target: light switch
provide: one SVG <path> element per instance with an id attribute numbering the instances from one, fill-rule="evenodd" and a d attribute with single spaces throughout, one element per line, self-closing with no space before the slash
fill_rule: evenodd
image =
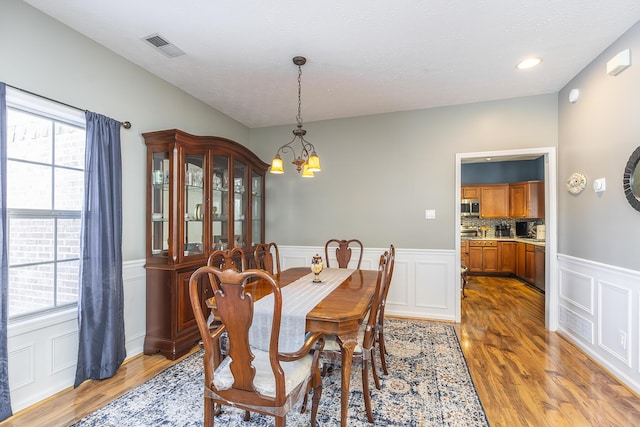
<path id="1" fill-rule="evenodd" d="M 606 180 L 605 178 L 602 178 L 594 180 L 593 185 L 594 191 L 597 192 L 604 192 L 606 189 Z"/>
<path id="2" fill-rule="evenodd" d="M 425 211 L 425 219 L 436 219 L 436 212 L 437 211 L 428 209 L 426 210 Z"/>

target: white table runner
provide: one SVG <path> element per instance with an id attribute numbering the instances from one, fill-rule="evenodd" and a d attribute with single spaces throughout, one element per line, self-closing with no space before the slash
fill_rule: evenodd
<path id="1" fill-rule="evenodd" d="M 337 287 L 356 270 L 350 269 L 329 268 L 323 270 L 320 274 L 321 283 L 313 283 L 314 274 L 310 273 L 282 288 L 282 309 L 279 346 L 279 352 L 293 352 L 299 349 L 304 344 L 306 328 L 306 316 L 317 304 Z M 268 351 L 272 324 L 273 308 L 273 294 L 269 294 L 255 303 L 253 321 L 249 331 L 249 339 L 252 346 L 264 351 Z"/>

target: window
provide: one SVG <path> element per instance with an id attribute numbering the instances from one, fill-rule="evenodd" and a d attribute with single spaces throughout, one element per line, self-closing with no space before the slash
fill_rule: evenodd
<path id="1" fill-rule="evenodd" d="M 29 95 L 12 92 L 7 90 L 7 195 L 9 251 L 8 317 L 12 319 L 41 312 L 76 305 L 78 297 L 79 255 L 81 216 L 84 192 L 85 121 L 82 112 L 72 110 L 67 107 Z"/>

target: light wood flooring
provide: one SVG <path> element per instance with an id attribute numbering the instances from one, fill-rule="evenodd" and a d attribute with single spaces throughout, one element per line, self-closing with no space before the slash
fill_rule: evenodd
<path id="1" fill-rule="evenodd" d="M 573 345 L 559 335 L 544 329 L 544 295 L 516 279 L 472 276 L 462 303 L 462 319 L 457 331 L 471 374 L 491 426 L 640 426 L 640 398 L 613 378 Z"/>
<path id="2" fill-rule="evenodd" d="M 542 294 L 515 279 L 502 278 L 472 277 L 462 303 L 462 322 L 456 328 L 474 382 L 491 426 L 640 426 L 640 398 L 619 383 L 562 337 L 544 329 L 544 299 Z M 77 388 L 64 391 L 41 403 L 20 412 L 4 422 L 0 426 L 67 426 L 145 381 L 174 363 L 159 355 L 137 357 L 125 363 L 114 378 L 103 381 L 87 381 Z"/>

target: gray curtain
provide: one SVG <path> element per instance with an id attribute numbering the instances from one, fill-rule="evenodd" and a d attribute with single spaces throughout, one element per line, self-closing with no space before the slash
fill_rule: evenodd
<path id="1" fill-rule="evenodd" d="M 9 384 L 8 371 L 7 327 L 8 319 L 8 266 L 7 205 L 6 187 L 7 177 L 7 144 L 6 135 L 7 131 L 6 114 L 6 85 L 0 81 L 0 299 L 1 297 L 0 306 L 0 421 L 4 420 L 12 415 Z"/>
<path id="2" fill-rule="evenodd" d="M 79 324 L 79 353 L 74 388 L 87 379 L 103 379 L 113 376 L 126 356 L 124 331 L 122 261 L 122 176 L 120 138 L 121 123 L 96 113 L 86 112 L 85 196 L 82 218 L 80 252 L 80 292 L 78 304 Z"/>

